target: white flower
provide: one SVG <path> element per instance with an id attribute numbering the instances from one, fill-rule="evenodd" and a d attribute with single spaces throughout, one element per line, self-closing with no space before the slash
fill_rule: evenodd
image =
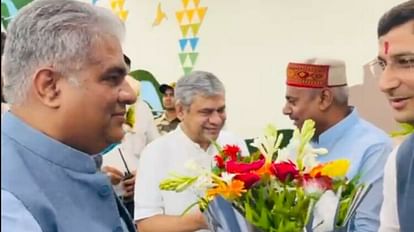
<path id="1" fill-rule="evenodd" d="M 339 199 L 337 195 L 333 191 L 329 190 L 322 195 L 316 204 L 314 210 L 314 217 L 313 221 L 312 226 L 314 232 L 329 232 L 334 230 L 336 212 L 338 207 Z"/>
<path id="2" fill-rule="evenodd" d="M 278 135 L 277 128 L 270 124 L 266 127 L 265 131 L 265 135 L 262 137 L 255 138 L 253 142 L 252 141 L 251 146 L 258 148 L 258 149 L 262 155 L 264 155 L 267 161 L 270 162 L 274 153 L 278 150 L 283 139 L 283 134 Z"/>
<path id="3" fill-rule="evenodd" d="M 224 172 L 222 173 L 221 174 L 221 179 L 227 183 L 230 184 L 233 178 L 236 174 L 229 173 L 225 172 Z"/>

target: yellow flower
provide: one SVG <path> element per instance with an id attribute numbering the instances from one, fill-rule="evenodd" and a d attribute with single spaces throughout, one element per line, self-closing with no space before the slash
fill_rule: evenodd
<path id="1" fill-rule="evenodd" d="M 207 198 L 210 199 L 214 198 L 215 196 L 220 195 L 224 198 L 228 200 L 232 200 L 236 198 L 241 196 L 242 193 L 246 192 L 245 188 L 244 190 L 244 182 L 243 182 L 239 180 L 233 180 L 228 184 L 223 181 L 218 182 L 216 186 L 214 188 L 207 190 Z"/>
<path id="2" fill-rule="evenodd" d="M 312 170 L 310 174 L 311 176 L 315 176 L 319 173 L 322 175 L 332 177 L 330 178 L 340 177 L 344 177 L 346 174 L 348 170 L 350 165 L 350 161 L 345 159 L 339 159 L 341 160 L 336 160 L 323 164 L 319 165 L 313 169 Z"/>

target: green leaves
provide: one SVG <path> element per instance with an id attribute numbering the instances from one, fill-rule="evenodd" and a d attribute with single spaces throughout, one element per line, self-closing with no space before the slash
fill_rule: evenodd
<path id="1" fill-rule="evenodd" d="M 311 211 L 313 199 L 305 194 L 302 189 L 293 188 L 285 186 L 285 187 L 278 190 L 271 188 L 270 185 L 260 185 L 249 190 L 242 199 L 237 199 L 235 203 L 237 205 L 243 205 L 244 209 L 240 210 L 245 212 L 245 217 L 250 223 L 263 231 L 277 231 L 302 232 Z"/>

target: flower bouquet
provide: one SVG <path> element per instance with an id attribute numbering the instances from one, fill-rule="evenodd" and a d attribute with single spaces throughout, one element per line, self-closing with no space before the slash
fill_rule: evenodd
<path id="1" fill-rule="evenodd" d="M 268 126 L 263 137 L 255 139 L 252 145 L 258 148 L 257 152 L 247 157 L 241 156 L 239 147 L 232 145 L 220 146 L 213 142 L 217 146 L 218 153 L 215 157 L 215 164 L 211 170 L 205 170 L 190 162 L 187 166 L 197 174 L 190 176 L 183 176 L 176 174 L 160 183 L 160 189 L 179 192 L 189 188 L 197 189 L 200 193 L 198 202 L 191 206 L 198 205 L 201 210 L 205 212 L 211 231 L 277 231 L 302 232 L 307 228 L 316 231 L 332 231 L 347 225 L 351 216 L 367 191 L 368 187 L 358 183 L 358 176 L 348 181 L 346 174 L 351 162 L 347 160 L 336 160 L 325 163 L 319 163 L 316 159 L 318 155 L 325 155 L 329 152 L 325 149 L 315 149 L 309 144 L 315 132 L 314 127 L 315 123 L 311 120 L 307 120 L 300 131 L 296 129 L 290 142 L 286 148 L 280 150 L 280 145 L 283 137 L 274 126 Z"/>

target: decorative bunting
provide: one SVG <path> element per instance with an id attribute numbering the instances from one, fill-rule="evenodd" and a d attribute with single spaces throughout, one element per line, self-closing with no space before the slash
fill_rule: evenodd
<path id="1" fill-rule="evenodd" d="M 200 1 L 201 0 L 193 0 L 195 7 L 196 8 L 198 8 Z"/>
<path id="2" fill-rule="evenodd" d="M 181 51 L 185 51 L 184 50 L 189 40 L 187 39 L 180 39 L 179 42 L 181 50 Z"/>
<path id="3" fill-rule="evenodd" d="M 129 11 L 124 9 L 125 0 L 110 0 L 110 6 L 112 10 L 112 12 L 118 16 L 122 21 L 126 21 Z"/>
<path id="4" fill-rule="evenodd" d="M 183 5 L 182 9 L 176 12 L 176 17 L 181 31 L 182 37 L 179 41 L 180 51 L 178 55 L 180 60 L 181 67 L 185 75 L 188 75 L 194 68 L 198 58 L 199 53 L 196 51 L 199 41 L 198 35 L 202 21 L 203 21 L 207 11 L 207 7 L 199 7 L 200 0 L 181 0 Z M 188 33 L 191 29 L 191 34 Z"/>
<path id="5" fill-rule="evenodd" d="M 181 65 L 183 65 L 185 62 L 188 55 L 187 53 L 179 53 L 179 57 Z"/>
<path id="6" fill-rule="evenodd" d="M 201 23 L 196 23 L 198 24 L 192 24 L 190 25 L 192 29 L 193 35 L 196 36 L 197 36 L 199 30 L 200 24 Z"/>
<path id="7" fill-rule="evenodd" d="M 193 37 L 195 38 L 191 38 L 189 39 L 192 50 L 194 51 L 198 43 L 199 39 L 198 37 Z"/>
<path id="8" fill-rule="evenodd" d="M 118 2 L 117 0 L 111 0 L 110 2 L 110 6 L 113 11 L 117 8 Z"/>
<path id="9" fill-rule="evenodd" d="M 183 67 L 184 74 L 186 75 L 190 74 L 193 69 L 193 67 Z"/>
<path id="10" fill-rule="evenodd" d="M 189 53 L 189 56 L 193 67 L 195 65 L 197 57 L 198 57 L 198 53 L 196 53 L 192 52 L 194 53 Z"/>
<path id="11" fill-rule="evenodd" d="M 177 11 L 176 13 L 176 17 L 179 24 L 180 26 L 182 24 L 182 20 L 185 12 L 183 11 Z"/>
<path id="12" fill-rule="evenodd" d="M 125 22 L 128 16 L 129 12 L 130 11 L 125 10 L 121 10 L 118 14 L 119 18 L 124 22 Z"/>
<path id="13" fill-rule="evenodd" d="M 118 0 L 118 7 L 119 9 L 123 9 L 124 8 L 125 0 Z"/>
<path id="14" fill-rule="evenodd" d="M 187 12 L 187 15 L 189 24 L 190 23 L 192 22 L 193 15 L 195 11 L 196 10 L 187 10 L 186 14 Z"/>
<path id="15" fill-rule="evenodd" d="M 200 21 L 201 24 L 204 19 L 205 13 L 206 15 L 207 7 L 201 7 L 203 8 L 198 8 L 197 11 L 198 16 Z"/>
<path id="16" fill-rule="evenodd" d="M 187 37 L 188 32 L 190 27 L 190 25 L 184 25 L 180 26 L 182 34 L 183 37 Z"/>
<path id="17" fill-rule="evenodd" d="M 187 8 L 189 1 L 190 0 L 182 0 L 183 5 L 185 9 Z"/>

